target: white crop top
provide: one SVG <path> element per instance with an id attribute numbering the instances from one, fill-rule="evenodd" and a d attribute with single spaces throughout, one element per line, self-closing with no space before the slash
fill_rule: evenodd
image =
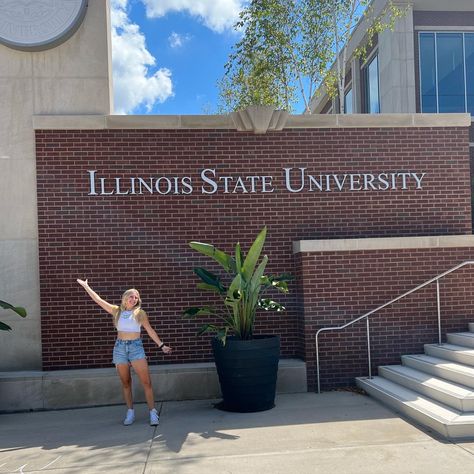
<path id="1" fill-rule="evenodd" d="M 132 318 L 132 311 L 125 310 L 121 312 L 120 316 L 117 323 L 117 330 L 125 332 L 132 332 L 141 333 L 141 325 Z"/>

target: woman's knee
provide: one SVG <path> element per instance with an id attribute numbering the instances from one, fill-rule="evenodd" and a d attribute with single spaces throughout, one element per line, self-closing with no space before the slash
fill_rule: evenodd
<path id="1" fill-rule="evenodd" d="M 121 383 L 123 388 L 128 390 L 129 389 L 131 388 L 131 379 L 126 380 L 122 379 L 121 378 Z"/>

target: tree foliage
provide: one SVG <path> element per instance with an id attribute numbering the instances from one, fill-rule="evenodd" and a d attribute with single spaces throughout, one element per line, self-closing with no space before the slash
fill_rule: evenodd
<path id="1" fill-rule="evenodd" d="M 225 67 L 224 76 L 220 83 L 220 112 L 242 109 L 250 105 L 268 105 L 293 111 L 294 104 L 300 100 L 304 103 L 305 113 L 310 113 L 310 101 L 318 87 L 324 83 L 326 91 L 331 97 L 344 96 L 348 43 L 355 28 L 361 20 L 367 20 L 366 41 L 354 52 L 356 56 L 363 58 L 377 34 L 387 29 L 393 29 L 396 20 L 404 14 L 405 10 L 397 6 L 390 0 L 382 11 L 375 15 L 371 0 L 251 0 L 241 13 L 235 29 L 244 33 L 242 38 L 236 43 Z M 340 112 L 344 112 L 342 99 Z"/>
<path id="2" fill-rule="evenodd" d="M 320 7 L 321 1 L 317 0 L 251 0 L 248 5 L 241 13 L 235 28 L 244 32 L 242 37 L 236 44 L 225 67 L 225 73 L 220 85 L 221 111 L 237 110 L 250 105 L 270 105 L 291 111 L 298 96 L 303 98 L 306 108 L 309 112 L 309 101 L 317 84 L 321 81 L 324 68 L 328 61 L 328 18 Z"/>

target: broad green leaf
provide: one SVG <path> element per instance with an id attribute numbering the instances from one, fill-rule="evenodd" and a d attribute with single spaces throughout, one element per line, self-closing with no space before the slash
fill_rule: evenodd
<path id="1" fill-rule="evenodd" d="M 265 255 L 256 270 L 251 279 L 250 283 L 250 287 L 251 291 L 253 291 L 262 284 L 261 280 L 267 264 L 268 262 L 268 257 L 269 256 Z"/>
<path id="2" fill-rule="evenodd" d="M 285 310 L 285 307 L 277 302 L 270 299 L 261 299 L 259 302 L 259 307 L 263 309 L 268 311 L 269 310 L 274 311 L 281 312 Z"/>
<path id="3" fill-rule="evenodd" d="M 216 288 L 220 293 L 225 292 L 225 290 L 220 280 L 220 277 L 208 271 L 203 268 L 197 267 L 198 268 L 194 268 L 194 273 L 199 276 L 204 283 L 212 286 Z"/>
<path id="4" fill-rule="evenodd" d="M 227 294 L 226 301 L 229 300 L 233 301 L 233 300 L 237 301 L 241 299 L 242 297 L 242 278 L 241 274 L 237 274 L 234 278 L 232 282 L 227 291 Z"/>
<path id="5" fill-rule="evenodd" d="M 235 270 L 235 264 L 233 260 L 229 255 L 213 246 L 213 245 L 193 241 L 189 243 L 190 247 L 199 252 L 214 259 L 217 262 L 229 273 L 234 272 Z"/>
<path id="6" fill-rule="evenodd" d="M 220 340 L 224 347 L 226 344 L 226 340 L 229 328 L 227 327 L 223 327 L 225 328 L 220 328 L 217 332 L 216 337 L 219 341 Z"/>
<path id="7" fill-rule="evenodd" d="M 211 291 L 216 293 L 221 294 L 226 293 L 226 292 L 225 288 L 222 288 L 222 291 L 218 286 L 205 283 L 198 283 L 197 286 L 198 289 Z"/>
<path id="8" fill-rule="evenodd" d="M 202 335 L 207 332 L 217 332 L 220 328 L 217 327 L 217 326 L 210 324 L 206 324 L 201 327 L 198 332 L 197 335 Z"/>
<path id="9" fill-rule="evenodd" d="M 241 271 L 244 281 L 250 281 L 261 253 L 265 241 L 267 229 L 266 225 L 259 234 L 253 243 L 248 253 L 242 266 L 242 271 Z"/>
<path id="10" fill-rule="evenodd" d="M 281 292 L 284 293 L 288 293 L 288 285 L 286 281 L 274 281 L 272 284 L 273 287 L 277 289 Z"/>
<path id="11" fill-rule="evenodd" d="M 4 323 L 0 321 L 0 330 L 10 331 L 11 329 L 11 327 Z"/>
<path id="12" fill-rule="evenodd" d="M 0 307 L 4 308 L 5 309 L 9 309 L 13 311 L 22 317 L 26 317 L 27 313 L 24 307 L 16 307 L 4 301 L 0 300 Z"/>
<path id="13" fill-rule="evenodd" d="M 204 306 L 200 307 L 191 307 L 186 309 L 183 313 L 183 317 L 190 319 L 195 317 L 202 316 L 215 315 L 216 311 L 212 307 L 208 306 Z"/>
<path id="14" fill-rule="evenodd" d="M 241 272 L 242 263 L 243 261 L 243 257 L 240 245 L 241 244 L 237 243 L 235 249 L 235 258 L 236 272 L 239 273 Z"/>

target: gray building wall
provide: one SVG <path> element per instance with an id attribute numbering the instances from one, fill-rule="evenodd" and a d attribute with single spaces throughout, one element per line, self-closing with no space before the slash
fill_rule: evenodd
<path id="1" fill-rule="evenodd" d="M 14 328 L 12 332 L 0 331 L 0 346 L 2 350 L 0 361 L 0 370 L 21 370 L 41 368 L 41 342 L 40 299 L 38 269 L 38 246 L 36 188 L 35 146 L 33 124 L 33 114 L 108 114 L 112 112 L 111 57 L 109 10 L 109 0 L 89 0 L 88 8 L 83 22 L 76 33 L 64 43 L 50 50 L 35 52 L 17 51 L 0 44 L 0 174 L 1 178 L 0 201 L 0 298 L 13 304 L 26 307 L 28 314 L 27 318 L 23 319 L 8 311 L 0 310 L 0 319 Z"/>
<path id="2" fill-rule="evenodd" d="M 412 7 L 406 3 L 407 13 L 403 18 L 397 20 L 393 31 L 387 30 L 379 34 L 378 43 L 379 75 L 380 113 L 414 113 L 416 109 L 414 37 L 413 14 Z"/>

